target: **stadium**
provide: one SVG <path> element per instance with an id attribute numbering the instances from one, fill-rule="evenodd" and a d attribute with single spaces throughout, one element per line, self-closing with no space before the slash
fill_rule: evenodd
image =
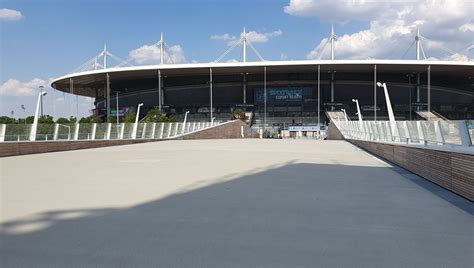
<path id="1" fill-rule="evenodd" d="M 129 112 L 134 111 L 139 103 L 143 103 L 142 115 L 146 114 L 147 110 L 158 108 L 164 113 L 182 116 L 189 110 L 188 120 L 228 120 L 234 111 L 243 111 L 250 117 L 253 124 L 274 126 L 289 124 L 321 124 L 327 122 L 325 111 L 339 111 L 344 108 L 349 116 L 354 116 L 357 111 L 353 99 L 358 99 L 363 117 L 368 120 L 387 120 L 387 109 L 382 88 L 377 87 L 377 82 L 381 81 L 387 84 L 395 115 L 397 120 L 413 120 L 417 118 L 417 111 L 434 111 L 448 119 L 474 119 L 474 65 L 472 61 L 437 61 L 421 59 L 421 38 L 416 38 L 417 60 L 338 60 L 334 59 L 334 32 L 329 40 L 331 47 L 331 60 L 264 61 L 247 38 L 244 31 L 240 40 L 243 58 L 241 62 L 217 62 L 230 51 L 226 51 L 218 61 L 209 63 L 166 64 L 161 57 L 161 64 L 142 66 L 125 66 L 107 67 L 107 57 L 113 55 L 106 49 L 86 64 L 92 66 L 56 79 L 52 83 L 52 87 L 60 91 L 95 98 L 94 115 L 100 117 L 106 122 L 110 117 L 123 116 Z M 246 47 L 252 48 L 261 61 L 246 61 Z M 162 39 L 156 45 L 160 46 L 161 55 L 165 55 L 166 45 Z"/>

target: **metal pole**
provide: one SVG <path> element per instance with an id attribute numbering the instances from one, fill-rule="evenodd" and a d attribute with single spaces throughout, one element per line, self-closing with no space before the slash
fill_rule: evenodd
<path id="1" fill-rule="evenodd" d="M 377 121 L 377 65 L 374 65 L 374 121 Z"/>
<path id="2" fill-rule="evenodd" d="M 331 110 L 334 111 L 334 83 L 334 71 L 331 71 Z"/>
<path id="3" fill-rule="evenodd" d="M 318 97 L 318 106 L 317 110 L 318 114 L 317 119 L 318 117 L 318 127 L 320 124 L 320 65 L 318 65 L 317 83 Z"/>
<path id="4" fill-rule="evenodd" d="M 161 114 L 162 99 L 161 84 L 161 70 L 158 70 L 158 108 Z"/>
<path id="5" fill-rule="evenodd" d="M 428 108 L 427 106 L 429 113 L 431 110 L 431 65 L 429 65 L 428 68 L 428 76 L 427 95 L 428 101 L 427 99 L 428 106 Z"/>
<path id="6" fill-rule="evenodd" d="M 108 72 L 106 75 L 106 97 L 107 115 L 106 122 L 109 122 L 110 116 L 110 80 Z"/>
<path id="7" fill-rule="evenodd" d="M 119 123 L 119 101 L 118 96 L 119 94 L 117 90 L 116 95 L 116 116 L 117 126 Z"/>
<path id="8" fill-rule="evenodd" d="M 417 73 L 417 105 L 418 103 L 417 107 L 417 111 L 419 111 L 419 109 L 420 105 L 419 105 L 421 100 L 420 95 L 420 82 L 421 84 L 420 77 L 420 73 Z"/>
<path id="9" fill-rule="evenodd" d="M 243 73 L 243 104 L 246 104 L 246 73 Z"/>
<path id="10" fill-rule="evenodd" d="M 412 118 L 412 102 L 411 97 L 412 99 L 411 84 L 411 80 L 412 74 L 410 74 L 408 75 L 409 81 L 409 119 L 411 122 Z"/>
<path id="11" fill-rule="evenodd" d="M 40 112 L 42 118 L 43 116 L 43 100 L 41 97 L 41 102 L 40 106 L 41 114 Z M 40 90 L 40 94 L 44 93 L 43 92 L 43 88 L 44 88 L 43 86 L 39 86 Z"/>
<path id="12" fill-rule="evenodd" d="M 268 67 L 264 66 L 264 134 L 266 130 L 266 128 L 267 122 L 266 124 L 267 118 L 266 118 L 267 116 L 267 68 Z"/>
<path id="13" fill-rule="evenodd" d="M 160 36 L 160 64 L 162 65 L 164 62 L 164 45 L 163 34 L 161 31 Z"/>
<path id="14" fill-rule="evenodd" d="M 213 77 L 212 68 L 210 68 L 210 120 L 212 123 L 213 119 Z"/>

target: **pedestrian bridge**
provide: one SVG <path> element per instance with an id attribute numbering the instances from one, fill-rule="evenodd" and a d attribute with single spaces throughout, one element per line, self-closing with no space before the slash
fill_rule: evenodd
<path id="1" fill-rule="evenodd" d="M 139 266 L 202 266 L 206 267 L 241 266 L 289 267 L 302 266 L 382 266 L 473 267 L 473 203 L 431 182 L 373 156 L 345 141 L 235 139 L 231 140 L 171 140 L 162 142 L 1 158 L 1 205 L 0 254 L 2 267 L 23 266 Z"/>

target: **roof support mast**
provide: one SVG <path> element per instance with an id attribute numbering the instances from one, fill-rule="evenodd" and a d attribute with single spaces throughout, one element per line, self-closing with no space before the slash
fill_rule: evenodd
<path id="1" fill-rule="evenodd" d="M 160 43 L 159 41 L 160 47 L 160 64 L 163 65 L 164 63 L 164 47 L 163 32 L 161 32 L 160 37 Z"/>
<path id="2" fill-rule="evenodd" d="M 417 30 L 417 32 L 415 37 L 416 47 L 416 60 L 420 60 L 421 56 L 420 52 L 421 50 L 421 40 L 420 29 L 418 25 Z"/>
<path id="3" fill-rule="evenodd" d="M 335 46 L 336 36 L 334 32 L 334 27 L 332 23 L 331 32 L 331 38 L 330 36 L 331 44 L 331 60 L 334 60 L 335 58 Z"/>
<path id="4" fill-rule="evenodd" d="M 247 39 L 246 34 L 246 30 L 244 26 L 243 33 L 243 45 L 242 43 L 243 53 L 242 51 L 243 62 L 246 62 L 247 60 L 246 55 Z"/>
<path id="5" fill-rule="evenodd" d="M 107 67 L 107 59 L 108 53 L 107 49 L 106 44 L 104 44 L 103 57 L 103 68 L 106 69 Z"/>

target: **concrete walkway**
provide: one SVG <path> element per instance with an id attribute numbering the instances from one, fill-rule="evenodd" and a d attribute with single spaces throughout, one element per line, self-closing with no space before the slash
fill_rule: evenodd
<path id="1" fill-rule="evenodd" d="M 423 179 L 376 159 L 344 141 L 264 140 L 198 140 L 194 141 L 171 141 L 76 151 L 0 158 L 1 170 L 0 267 L 229 267 L 308 267 L 321 266 L 344 267 L 362 266 L 473 267 L 474 229 L 473 204 Z"/>

